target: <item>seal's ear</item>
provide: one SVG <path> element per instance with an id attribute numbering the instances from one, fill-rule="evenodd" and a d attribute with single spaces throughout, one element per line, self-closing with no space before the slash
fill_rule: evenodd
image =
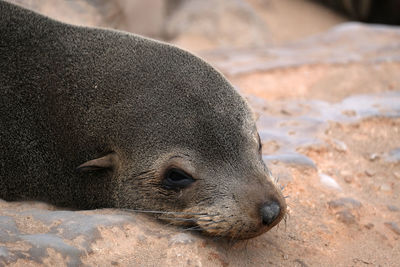
<path id="1" fill-rule="evenodd" d="M 118 155 L 114 152 L 112 152 L 102 157 L 91 160 L 86 162 L 82 164 L 77 167 L 77 170 L 81 172 L 94 171 L 104 170 L 108 169 L 112 170 L 116 169 L 119 163 L 119 159 Z"/>

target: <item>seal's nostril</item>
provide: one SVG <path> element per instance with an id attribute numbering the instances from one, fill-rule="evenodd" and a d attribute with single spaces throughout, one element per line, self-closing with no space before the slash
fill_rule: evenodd
<path id="1" fill-rule="evenodd" d="M 261 208 L 260 212 L 262 217 L 262 221 L 264 225 L 269 225 L 273 223 L 279 215 L 280 213 L 280 207 L 278 203 L 276 202 L 266 202 Z"/>

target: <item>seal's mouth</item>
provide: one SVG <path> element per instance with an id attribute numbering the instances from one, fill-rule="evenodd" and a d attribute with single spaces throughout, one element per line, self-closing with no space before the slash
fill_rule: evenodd
<path id="1" fill-rule="evenodd" d="M 243 201 L 236 199 L 234 193 L 232 198 L 221 199 L 208 205 L 194 206 L 179 211 L 155 213 L 157 218 L 167 223 L 181 227 L 186 231 L 198 232 L 204 235 L 233 240 L 240 240 L 252 238 L 260 235 L 268 231 L 278 224 L 285 218 L 287 207 L 286 201 L 281 191 L 282 189 L 277 180 L 271 176 L 272 186 L 267 191 L 267 193 L 260 191 L 252 191 L 253 187 L 249 187 L 248 193 L 243 195 Z M 242 193 L 247 191 L 240 191 Z"/>
<path id="2" fill-rule="evenodd" d="M 260 235 L 268 231 L 277 225 L 286 218 L 287 205 L 285 198 L 280 190 L 281 189 L 276 180 L 274 183 L 277 189 L 273 196 L 270 195 L 270 199 L 264 202 L 260 205 L 248 210 L 241 208 L 236 209 L 232 207 L 228 209 L 223 209 L 223 204 L 219 207 L 209 208 L 209 215 L 204 215 L 201 220 L 196 221 L 197 228 L 201 228 L 203 234 L 208 235 L 231 239 L 249 239 Z M 218 214 L 213 213 L 213 211 L 224 211 Z"/>
<path id="3" fill-rule="evenodd" d="M 222 238 L 225 239 L 234 239 L 239 240 L 252 238 L 261 235 L 280 223 L 285 218 L 286 210 L 287 209 L 285 200 L 283 198 L 283 202 L 277 201 L 269 201 L 263 204 L 259 210 L 260 216 L 256 219 L 252 219 L 243 212 L 241 214 L 233 213 L 227 214 L 209 212 L 198 213 L 186 211 L 184 212 L 176 212 L 166 213 L 158 217 L 158 218 L 171 224 L 183 227 L 185 231 L 190 231 L 199 232 L 204 235 Z M 222 207 L 218 207 L 214 210 L 222 210 Z"/>
<path id="4" fill-rule="evenodd" d="M 184 231 L 198 232 L 204 235 L 209 236 L 232 240 L 234 239 L 239 240 L 252 238 L 260 235 L 266 232 L 279 223 L 285 216 L 286 205 L 282 207 L 275 202 L 271 202 L 261 208 L 260 214 L 262 214 L 259 222 L 252 222 L 242 218 L 234 219 L 234 216 L 227 216 L 223 214 L 219 214 L 203 212 L 191 212 L 185 211 L 181 212 L 165 211 L 139 210 L 125 209 L 129 211 L 147 214 L 154 216 L 160 220 L 176 226 L 182 227 Z"/>

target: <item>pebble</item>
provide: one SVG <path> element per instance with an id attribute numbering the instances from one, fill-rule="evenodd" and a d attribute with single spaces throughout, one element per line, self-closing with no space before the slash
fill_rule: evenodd
<path id="1" fill-rule="evenodd" d="M 370 170 L 366 170 L 365 173 L 367 176 L 371 177 L 375 175 L 376 173 L 374 171 Z"/>
<path id="2" fill-rule="evenodd" d="M 343 210 L 336 213 L 336 216 L 338 220 L 346 224 L 352 224 L 356 223 L 356 217 L 349 211 L 351 210 L 345 209 L 347 210 Z"/>
<path id="3" fill-rule="evenodd" d="M 347 183 L 352 183 L 353 179 L 353 178 L 349 176 L 345 176 L 347 177 L 344 177 L 344 181 Z"/>
<path id="4" fill-rule="evenodd" d="M 7 249 L 8 248 L 2 247 L 0 247 L 0 257 L 7 257 L 9 253 Z"/>
<path id="5" fill-rule="evenodd" d="M 380 190 L 384 192 L 388 192 L 391 191 L 392 188 L 391 187 L 389 184 L 384 183 L 384 185 L 383 183 L 380 187 Z"/>
<path id="6" fill-rule="evenodd" d="M 285 163 L 289 165 L 293 165 L 310 167 L 316 169 L 317 169 L 317 167 L 313 160 L 306 156 L 302 154 L 298 153 L 285 153 L 287 154 L 271 155 L 263 155 L 262 157 L 265 163 L 268 165 L 268 163 L 272 161 L 273 162 L 276 160 Z"/>
<path id="7" fill-rule="evenodd" d="M 300 259 L 296 259 L 295 261 L 294 259 L 295 265 L 296 266 L 305 267 L 309 267 L 308 266 L 304 261 Z"/>
<path id="8" fill-rule="evenodd" d="M 170 245 L 175 244 L 186 244 L 193 243 L 195 241 L 193 237 L 187 234 L 183 233 L 180 233 L 175 235 L 170 238 L 169 243 Z"/>
<path id="9" fill-rule="evenodd" d="M 328 206 L 331 208 L 335 209 L 341 207 L 354 208 L 352 209 L 359 208 L 362 206 L 361 202 L 355 199 L 348 197 L 346 198 L 341 198 L 333 200 L 328 202 Z"/>
<path id="10" fill-rule="evenodd" d="M 328 202 L 328 207 L 332 209 L 341 209 L 335 213 L 337 220 L 345 224 L 354 224 L 358 221 L 357 220 L 356 216 L 352 213 L 352 210 L 358 209 L 362 206 L 361 202 L 355 199 L 349 197 L 345 197 L 343 198 L 339 198 Z"/>
<path id="11" fill-rule="evenodd" d="M 395 233 L 395 234 L 400 235 L 400 227 L 396 224 L 398 223 L 392 222 L 385 222 L 384 224 Z"/>
<path id="12" fill-rule="evenodd" d="M 340 170 L 340 176 L 343 177 L 344 181 L 347 183 L 351 183 L 353 180 L 353 175 L 351 171 L 346 170 L 342 170 L 341 172 Z"/>
<path id="13" fill-rule="evenodd" d="M 332 140 L 333 142 L 333 146 L 337 151 L 342 152 L 346 152 L 348 150 L 347 146 L 344 142 L 337 140 Z"/>
<path id="14" fill-rule="evenodd" d="M 396 207 L 398 206 L 391 205 L 387 205 L 388 210 L 392 212 L 396 212 L 400 211 L 400 208 Z"/>
<path id="15" fill-rule="evenodd" d="M 393 173 L 396 179 L 400 180 L 400 172 L 395 172 Z"/>
<path id="16" fill-rule="evenodd" d="M 375 153 L 374 153 L 370 155 L 369 159 L 370 161 L 374 161 L 380 158 L 380 155 Z"/>
<path id="17" fill-rule="evenodd" d="M 342 189 L 338 183 L 331 177 L 325 174 L 321 173 L 319 174 L 320 180 L 320 182 L 327 187 L 332 188 L 330 189 L 342 190 Z"/>
<path id="18" fill-rule="evenodd" d="M 397 149 L 394 149 L 388 152 L 385 157 L 385 160 L 389 162 L 399 162 L 400 160 L 400 148 L 395 148 Z"/>
<path id="19" fill-rule="evenodd" d="M 373 228 L 374 226 L 374 224 L 370 223 L 367 224 L 363 226 L 368 229 L 368 230 Z"/>

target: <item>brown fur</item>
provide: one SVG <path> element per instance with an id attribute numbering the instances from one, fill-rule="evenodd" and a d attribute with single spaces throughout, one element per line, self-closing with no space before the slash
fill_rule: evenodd
<path id="1" fill-rule="evenodd" d="M 178 224 L 198 227 L 208 234 L 236 238 L 248 238 L 264 232 L 279 222 L 285 213 L 286 206 L 279 189 L 275 185 L 261 157 L 254 119 L 248 105 L 221 74 L 199 58 L 170 45 L 123 32 L 66 25 L 0 0 L 0 197 L 9 200 L 33 199 L 45 201 L 58 205 L 83 209 L 111 207 L 153 211 L 160 217 Z M 182 170 L 195 180 L 190 185 L 172 190 L 165 185 L 166 173 L 173 168 Z M 267 201 L 276 201 L 280 207 L 279 216 L 269 225 L 261 224 L 260 209 Z"/>

